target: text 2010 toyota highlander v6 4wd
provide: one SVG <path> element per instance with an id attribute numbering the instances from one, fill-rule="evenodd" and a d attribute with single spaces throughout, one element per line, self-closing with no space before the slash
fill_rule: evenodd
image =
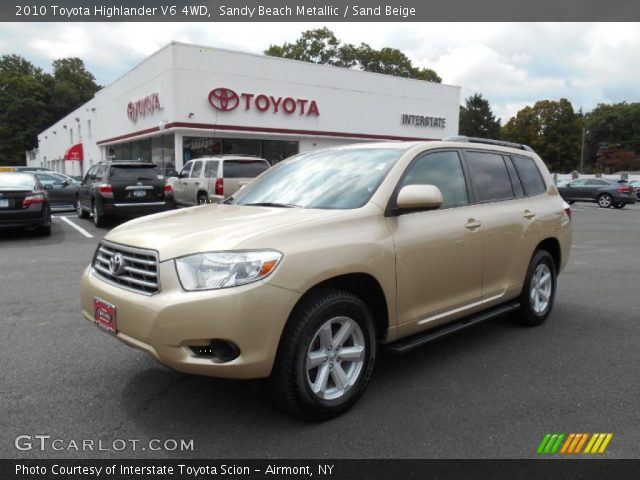
<path id="1" fill-rule="evenodd" d="M 131 221 L 107 233 L 82 279 L 81 300 L 84 317 L 112 333 L 117 339 L 147 352 L 166 365 L 187 373 L 236 378 L 271 377 L 274 392 L 288 410 L 307 418 L 324 419 L 339 414 L 354 404 L 369 382 L 380 343 L 401 352 L 490 317 L 506 313 L 524 325 L 540 325 L 550 313 L 556 293 L 556 277 L 568 260 L 571 239 L 570 210 L 558 193 L 542 160 L 526 146 L 459 138 L 455 141 L 353 145 L 299 154 L 270 169 L 223 203 L 168 212 Z"/>

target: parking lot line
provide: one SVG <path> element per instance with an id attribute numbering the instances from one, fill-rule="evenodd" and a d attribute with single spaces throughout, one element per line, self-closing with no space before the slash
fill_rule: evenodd
<path id="1" fill-rule="evenodd" d="M 66 223 L 72 227 L 83 235 L 88 238 L 93 238 L 94 236 L 84 229 L 74 223 L 65 216 L 57 216 L 54 218 L 59 218 Z"/>

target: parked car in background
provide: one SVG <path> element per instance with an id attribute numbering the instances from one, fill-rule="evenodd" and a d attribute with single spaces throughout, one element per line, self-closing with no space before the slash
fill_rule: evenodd
<path id="1" fill-rule="evenodd" d="M 20 172 L 0 172 L 0 228 L 25 228 L 34 229 L 39 233 L 47 236 L 51 234 L 51 209 L 45 189 L 33 175 Z"/>
<path id="2" fill-rule="evenodd" d="M 186 164 L 177 177 L 171 179 L 176 203 L 183 206 L 201 205 L 208 203 L 216 203 L 233 194 L 240 188 L 268 169 L 270 165 L 267 160 L 255 156 L 245 155 L 221 155 L 191 160 Z"/>
<path id="3" fill-rule="evenodd" d="M 574 180 L 563 186 L 559 186 L 558 190 L 564 199 L 570 204 L 577 202 L 594 202 L 603 208 L 613 207 L 619 209 L 627 205 L 636 202 L 635 191 L 626 183 L 613 180 L 598 178 L 591 178 L 589 179 L 580 179 Z"/>
<path id="4" fill-rule="evenodd" d="M 629 186 L 635 189 L 636 198 L 639 200 L 640 200 L 640 180 L 633 180 L 629 182 Z"/>
<path id="5" fill-rule="evenodd" d="M 323 420 L 339 415 L 355 403 L 369 383 L 381 344 L 399 354 L 495 316 L 509 314 L 515 322 L 528 326 L 541 325 L 550 314 L 556 296 L 557 276 L 567 263 L 571 242 L 571 211 L 559 195 L 543 162 L 528 146 L 458 136 L 458 141 L 396 142 L 349 145 L 302 153 L 277 164 L 224 202 L 135 220 L 111 230 L 101 241 L 81 280 L 81 307 L 84 318 L 130 346 L 141 349 L 168 366 L 187 373 L 232 378 L 269 378 L 277 400 L 290 411 L 305 418 Z"/>
<path id="6" fill-rule="evenodd" d="M 87 218 L 91 215 L 96 226 L 101 227 L 106 223 L 107 217 L 135 217 L 164 211 L 175 207 L 171 185 L 167 183 L 165 177 L 160 172 L 159 168 L 153 163 L 134 161 L 112 161 L 98 163 L 90 168 L 79 186 L 75 204 L 77 213 L 80 218 Z"/>
<path id="7" fill-rule="evenodd" d="M 35 176 L 47 191 L 52 210 L 71 210 L 75 209 L 77 194 L 80 183 L 71 177 L 59 173 L 48 171 L 34 171 L 29 173 Z"/>

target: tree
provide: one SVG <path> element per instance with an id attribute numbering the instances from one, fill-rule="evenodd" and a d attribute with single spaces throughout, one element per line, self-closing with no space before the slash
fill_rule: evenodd
<path id="1" fill-rule="evenodd" d="M 21 57 L 14 55 L 0 56 L 0 163 L 9 164 L 23 164 L 25 151 L 34 148 L 37 144 L 37 134 L 50 123 L 51 117 L 49 112 L 51 77 Z"/>
<path id="2" fill-rule="evenodd" d="M 264 53 L 270 56 L 300 60 L 320 64 L 324 64 L 372 72 L 388 74 L 401 77 L 430 81 L 440 83 L 441 79 L 433 69 L 415 67 L 407 56 L 398 49 L 385 47 L 379 50 L 374 49 L 366 43 L 362 43 L 358 46 L 346 43 L 342 44 L 332 31 L 325 27 L 320 29 L 308 30 L 302 33 L 300 38 L 293 43 L 285 43 L 281 46 L 271 45 Z"/>
<path id="3" fill-rule="evenodd" d="M 640 157 L 640 103 L 629 103 L 624 102 L 615 104 L 600 104 L 585 116 L 584 125 L 586 134 L 585 145 L 585 159 L 590 163 L 596 162 L 596 167 L 602 168 L 605 163 L 596 160 L 602 155 L 602 149 L 604 146 L 607 153 L 604 157 L 609 158 L 614 152 L 606 149 L 613 145 L 617 146 L 614 157 L 618 157 L 621 152 L 626 151 Z M 628 154 L 624 154 L 625 159 L 631 158 Z M 628 168 L 624 166 L 623 170 Z"/>
<path id="4" fill-rule="evenodd" d="M 466 106 L 461 106 L 460 111 L 459 130 L 460 134 L 472 137 L 499 139 L 500 133 L 501 128 L 499 119 L 496 119 L 492 111 L 488 100 L 484 99 L 481 94 L 474 94 L 466 99 Z"/>
<path id="5" fill-rule="evenodd" d="M 543 100 L 535 103 L 533 107 L 528 106 L 518 112 L 516 116 L 511 118 L 502 129 L 502 137 L 506 140 L 529 145 L 542 157 L 552 171 L 558 171 L 567 172 L 576 168 L 579 162 L 581 135 L 581 116 L 575 113 L 571 104 L 567 99 L 562 98 L 558 101 Z"/>
<path id="6" fill-rule="evenodd" d="M 84 63 L 80 58 L 66 58 L 53 61 L 53 80 L 52 103 L 51 108 L 56 119 L 66 115 L 91 99 L 100 88 L 100 86 L 96 84 L 94 76 L 86 70 Z"/>
<path id="7" fill-rule="evenodd" d="M 19 55 L 5 55 L 0 58 L 0 163 L 23 165 L 25 152 L 37 146 L 37 134 L 55 121 L 77 108 L 90 99 L 100 87 L 95 82 L 93 75 L 85 69 L 84 63 L 78 58 L 59 59 L 53 62 L 53 75 L 45 72 Z"/>

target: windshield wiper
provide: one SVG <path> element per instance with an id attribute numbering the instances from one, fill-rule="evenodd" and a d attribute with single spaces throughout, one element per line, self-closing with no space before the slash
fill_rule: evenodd
<path id="1" fill-rule="evenodd" d="M 258 206 L 271 207 L 288 208 L 292 208 L 299 207 L 298 205 L 292 204 L 286 204 L 271 202 L 259 202 L 255 203 L 251 203 L 243 204 L 241 205 L 248 206 Z"/>

